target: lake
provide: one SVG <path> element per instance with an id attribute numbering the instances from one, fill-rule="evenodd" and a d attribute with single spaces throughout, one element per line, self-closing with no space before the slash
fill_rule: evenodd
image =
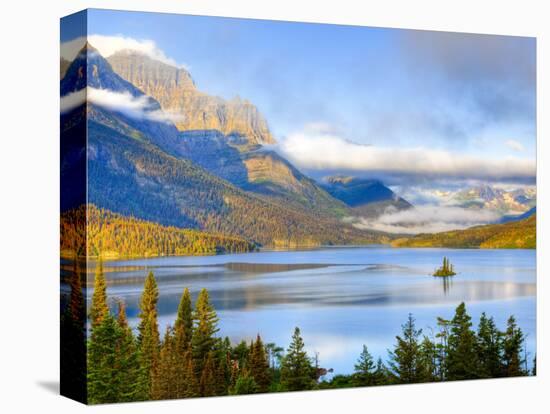
<path id="1" fill-rule="evenodd" d="M 416 318 L 417 326 L 430 337 L 436 329 L 436 316 L 451 318 L 457 305 L 464 301 L 476 327 L 481 312 L 494 316 L 499 328 L 504 329 L 506 319 L 513 314 L 526 335 L 529 366 L 536 352 L 536 250 L 424 249 L 396 249 L 384 246 L 371 247 L 340 247 L 295 251 L 265 251 L 253 253 L 198 257 L 170 257 L 147 259 L 110 261 L 105 263 L 109 298 L 122 298 L 127 302 L 130 324 L 137 326 L 138 304 L 146 274 L 150 270 L 154 271 L 159 287 L 159 322 L 162 335 L 167 324 L 173 323 L 181 293 L 188 286 L 194 298 L 200 289 L 207 288 L 220 318 L 220 336 L 227 336 L 234 342 L 253 339 L 259 332 L 264 342 L 274 342 L 286 348 L 295 326 L 300 327 L 307 349 L 312 357 L 318 351 L 321 366 L 334 369 L 335 373 L 350 373 L 365 343 L 373 355 L 385 359 L 409 313 Z M 441 264 L 443 256 L 449 257 L 458 274 L 451 279 L 437 278 L 430 275 Z M 90 287 L 87 292 L 89 304 L 93 291 Z"/>

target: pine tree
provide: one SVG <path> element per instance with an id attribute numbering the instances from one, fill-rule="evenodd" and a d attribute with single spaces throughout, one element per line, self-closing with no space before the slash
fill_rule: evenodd
<path id="1" fill-rule="evenodd" d="M 448 340 L 447 372 L 448 380 L 461 380 L 479 378 L 479 359 L 476 350 L 476 338 L 475 333 L 472 329 L 471 317 L 467 314 L 465 304 L 462 302 L 456 309 L 455 314 L 451 322 L 451 331 Z"/>
<path id="2" fill-rule="evenodd" d="M 388 375 L 388 371 L 384 364 L 382 360 L 383 359 L 379 357 L 376 364 L 376 367 L 373 374 L 374 381 L 374 385 L 384 385 L 389 383 Z"/>
<path id="3" fill-rule="evenodd" d="M 140 342 L 146 331 L 145 327 L 150 321 L 153 325 L 157 325 L 157 308 L 159 293 L 157 284 L 153 272 L 150 270 L 145 280 L 143 292 L 139 302 L 140 310 L 140 322 L 138 326 L 138 330 L 139 334 L 138 338 Z M 158 335 L 158 327 L 157 329 L 157 337 Z"/>
<path id="4" fill-rule="evenodd" d="M 191 349 L 185 355 L 184 359 L 185 363 L 184 383 L 185 385 L 184 397 L 191 398 L 200 396 L 200 385 L 197 379 Z"/>
<path id="5" fill-rule="evenodd" d="M 501 364 L 502 352 L 502 335 L 497 328 L 492 317 L 488 318 L 485 313 L 482 313 L 478 326 L 477 337 L 477 351 L 479 358 L 479 376 L 483 378 L 495 378 L 502 375 L 502 368 Z"/>
<path id="6" fill-rule="evenodd" d="M 119 301 L 118 306 L 118 316 L 117 320 L 118 326 L 121 332 L 117 347 L 117 364 L 118 376 L 120 376 L 118 402 L 127 402 L 145 400 L 147 396 L 143 381 L 143 371 L 141 368 L 136 339 L 135 339 L 126 317 L 125 305 L 123 301 Z"/>
<path id="7" fill-rule="evenodd" d="M 231 394 L 236 395 L 240 395 L 251 394 L 259 392 L 258 390 L 258 386 L 253 378 L 246 369 L 243 369 L 241 373 L 236 380 L 235 385 L 231 390 Z"/>
<path id="8" fill-rule="evenodd" d="M 425 336 L 420 346 L 420 359 L 419 367 L 421 371 L 420 374 L 420 381 L 425 382 L 433 382 L 438 380 L 440 376 L 438 370 L 438 351 L 436 346 L 429 338 Z"/>
<path id="9" fill-rule="evenodd" d="M 422 372 L 420 353 L 420 346 L 418 340 L 423 330 L 417 330 L 415 326 L 415 320 L 410 313 L 408 319 L 402 327 L 402 332 L 403 336 L 396 336 L 397 343 L 390 355 L 390 366 L 393 371 L 397 381 L 400 383 L 416 383 L 422 380 Z"/>
<path id="10" fill-rule="evenodd" d="M 82 292 L 81 279 L 81 271 L 76 256 L 73 260 L 73 269 L 69 283 L 70 289 L 69 303 L 61 316 L 60 327 L 62 353 L 61 364 L 61 393 L 71 398 L 84 402 L 86 398 L 86 360 L 87 356 L 85 327 L 86 319 L 84 297 Z"/>
<path id="11" fill-rule="evenodd" d="M 244 340 L 243 340 L 233 348 L 232 353 L 232 359 L 233 359 L 238 362 L 239 366 L 242 367 L 246 365 L 249 356 L 250 350 L 248 346 Z"/>
<path id="12" fill-rule="evenodd" d="M 177 355 L 175 347 L 175 340 L 171 329 L 168 325 L 166 329 L 163 341 L 160 350 L 157 370 L 155 371 L 152 383 L 152 391 L 151 398 L 156 400 L 176 398 L 178 397 L 177 369 L 178 368 L 177 359 Z"/>
<path id="13" fill-rule="evenodd" d="M 313 368 L 307 354 L 304 349 L 304 342 L 300 335 L 300 330 L 297 326 L 292 337 L 292 341 L 282 361 L 281 372 L 281 384 L 285 390 L 291 391 L 308 390 L 313 388 L 315 384 L 313 379 L 314 375 Z"/>
<path id="14" fill-rule="evenodd" d="M 191 345 L 192 332 L 193 326 L 193 316 L 191 295 L 189 289 L 185 288 L 179 303 L 176 321 L 175 322 L 174 329 L 176 344 L 177 348 L 182 354 L 186 352 Z"/>
<path id="15" fill-rule="evenodd" d="M 523 367 L 525 363 L 525 360 L 523 356 L 525 339 L 522 330 L 517 325 L 514 317 L 511 315 L 507 322 L 507 328 L 504 334 L 503 343 L 503 362 L 504 376 L 510 377 L 527 375 Z"/>
<path id="16" fill-rule="evenodd" d="M 448 358 L 447 360 L 448 350 L 448 339 L 450 335 L 450 331 L 451 321 L 440 317 L 437 317 L 437 324 L 439 328 L 439 332 L 435 336 L 440 340 L 436 345 L 437 360 L 438 370 L 438 376 L 440 381 L 444 381 L 448 376 L 447 368 L 448 364 Z"/>
<path id="17" fill-rule="evenodd" d="M 216 380 L 216 367 L 215 363 L 214 352 L 210 351 L 207 355 L 201 375 L 200 384 L 200 390 L 201 396 L 206 397 L 211 396 L 215 396 L 217 391 Z"/>
<path id="18" fill-rule="evenodd" d="M 355 386 L 368 386 L 375 385 L 375 379 L 374 372 L 376 368 L 372 355 L 370 354 L 366 345 L 363 345 L 363 348 L 358 360 L 354 367 L 353 382 Z"/>
<path id="19" fill-rule="evenodd" d="M 263 343 L 259 335 L 257 335 L 256 341 L 253 343 L 249 357 L 249 368 L 250 374 L 257 386 L 257 392 L 263 393 L 268 391 L 271 381 L 271 374 L 269 368 L 269 364 Z"/>
<path id="20" fill-rule="evenodd" d="M 109 403 L 114 403 L 119 401 L 121 381 L 118 371 L 118 351 L 116 345 L 122 336 L 122 331 L 113 317 L 109 313 L 103 317 L 101 322 L 93 329 L 88 349 L 88 400 L 90 404 Z"/>
<path id="21" fill-rule="evenodd" d="M 101 257 L 97 263 L 94 281 L 94 290 L 92 298 L 92 303 L 90 311 L 90 316 L 92 329 L 99 325 L 109 313 L 109 309 L 107 300 L 106 285 L 106 281 L 103 269 L 103 263 Z"/>
<path id="22" fill-rule="evenodd" d="M 191 295 L 188 288 L 185 288 L 179 303 L 176 321 L 174 327 L 174 351 L 176 355 L 175 360 L 175 371 L 174 386 L 176 390 L 176 398 L 182 398 L 186 396 L 187 390 L 189 388 L 187 383 L 188 379 L 187 373 L 188 365 L 188 361 L 185 356 L 191 349 L 191 342 L 193 323 Z"/>
<path id="23" fill-rule="evenodd" d="M 229 366 L 230 360 L 229 362 L 228 354 L 224 351 L 220 351 L 218 358 L 218 363 L 216 369 L 216 395 L 227 395 L 231 375 Z"/>
<path id="24" fill-rule="evenodd" d="M 194 328 L 192 338 L 192 345 L 195 368 L 197 372 L 197 377 L 202 378 L 202 370 L 207 356 L 214 348 L 216 341 L 215 335 L 219 329 L 217 328 L 218 318 L 216 313 L 210 302 L 207 290 L 203 289 L 199 294 L 195 305 L 194 320 Z"/>
<path id="25" fill-rule="evenodd" d="M 138 328 L 139 333 L 138 338 L 140 353 L 141 364 L 145 374 L 145 386 L 150 396 L 152 391 L 153 378 L 155 377 L 158 364 L 160 345 L 160 340 L 158 328 L 157 314 L 158 288 L 153 273 L 149 272 L 144 285 L 144 289 L 140 301 L 140 322 Z"/>

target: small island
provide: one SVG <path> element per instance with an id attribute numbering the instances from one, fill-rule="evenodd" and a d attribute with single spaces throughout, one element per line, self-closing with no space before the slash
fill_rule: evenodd
<path id="1" fill-rule="evenodd" d="M 454 276 L 456 273 L 454 270 L 454 266 L 450 263 L 448 258 L 444 256 L 442 266 L 436 270 L 433 274 L 433 276 L 440 277 Z"/>

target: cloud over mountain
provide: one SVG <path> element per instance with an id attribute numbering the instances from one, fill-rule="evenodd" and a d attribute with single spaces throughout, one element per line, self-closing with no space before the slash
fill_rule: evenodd
<path id="1" fill-rule="evenodd" d="M 61 98 L 61 113 L 67 112 L 81 105 L 85 102 L 91 103 L 96 105 L 113 111 L 118 112 L 135 119 L 145 119 L 158 122 L 173 122 L 178 120 L 180 115 L 168 113 L 156 108 L 152 99 L 145 95 L 135 97 L 126 92 L 122 93 L 116 92 L 106 89 L 100 89 L 89 87 L 88 88 L 73 92 Z"/>
<path id="2" fill-rule="evenodd" d="M 458 207 L 425 205 L 427 206 L 418 206 L 405 210 L 398 211 L 389 209 L 382 215 L 374 219 L 354 219 L 354 224 L 357 228 L 375 230 L 391 233 L 403 233 L 408 234 L 431 233 L 460 229 L 464 229 L 472 226 L 484 224 L 495 221 L 499 218 L 498 214 L 494 212 L 486 210 L 478 210 L 474 211 Z"/>
<path id="3" fill-rule="evenodd" d="M 339 170 L 358 171 L 364 173 L 406 177 L 418 176 L 468 180 L 505 181 L 515 181 L 522 182 L 534 179 L 536 170 L 535 160 L 515 157 L 493 159 L 489 157 L 480 157 L 437 149 L 426 148 L 421 146 L 405 148 L 397 147 L 383 147 L 358 144 L 345 139 L 338 135 L 322 131 L 318 132 L 307 130 L 291 134 L 281 142 L 279 149 L 284 155 L 303 168 L 318 170 Z"/>
<path id="4" fill-rule="evenodd" d="M 173 59 L 167 56 L 156 44 L 153 40 L 145 39 L 137 39 L 130 37 L 120 36 L 90 35 L 86 38 L 90 44 L 99 51 L 102 56 L 106 58 L 122 50 L 132 50 L 143 54 L 151 58 L 173 66 L 189 68 L 184 64 L 178 63 Z M 82 48 L 87 40 L 83 37 L 79 37 L 70 41 L 61 43 L 61 56 L 68 61 L 72 61 L 77 54 Z"/>

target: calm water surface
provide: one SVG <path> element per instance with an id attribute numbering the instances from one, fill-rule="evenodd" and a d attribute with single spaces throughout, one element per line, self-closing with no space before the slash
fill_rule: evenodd
<path id="1" fill-rule="evenodd" d="M 350 373 L 363 345 L 367 344 L 373 356 L 385 358 L 409 312 L 413 314 L 419 327 L 429 336 L 436 328 L 436 316 L 450 318 L 456 306 L 464 300 L 476 325 L 481 311 L 493 316 L 501 329 L 512 313 L 526 334 L 530 362 L 535 354 L 536 332 L 536 256 L 534 250 L 393 249 L 386 247 L 363 247 L 359 248 L 326 248 L 304 251 L 265 252 L 203 257 L 176 257 L 105 262 L 109 297 L 119 297 L 126 301 L 131 325 L 137 326 L 138 302 L 144 278 L 149 270 L 154 271 L 159 287 L 159 319 L 161 331 L 174 321 L 179 299 L 184 288 L 189 287 L 194 297 L 200 289 L 207 288 L 220 318 L 220 335 L 229 337 L 232 341 L 249 340 L 259 332 L 265 342 L 274 342 L 286 348 L 295 326 L 300 326 L 309 353 L 318 352 L 322 366 L 333 369 L 338 373 Z M 440 265 L 443 256 L 448 256 L 458 272 L 457 276 L 448 280 L 431 277 L 433 270 Z M 89 289 L 87 293 L 89 301 L 94 289 Z"/>

